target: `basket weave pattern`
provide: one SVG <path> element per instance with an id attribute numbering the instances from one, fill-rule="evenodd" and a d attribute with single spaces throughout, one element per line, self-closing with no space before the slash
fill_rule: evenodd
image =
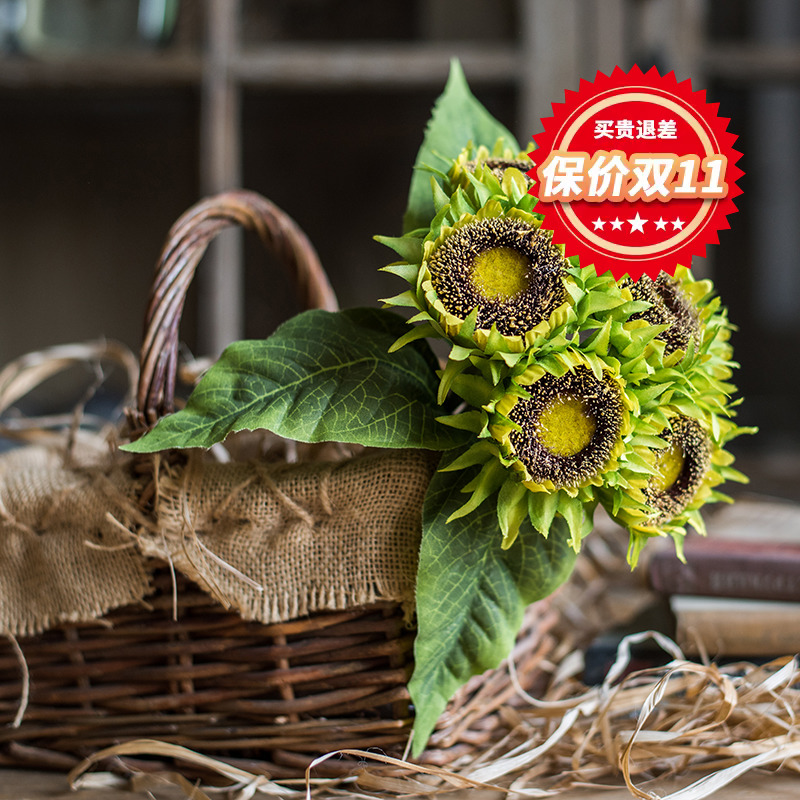
<path id="1" fill-rule="evenodd" d="M 336 739 L 338 746 L 360 746 L 367 740 L 381 747 L 397 746 L 407 737 L 408 697 L 404 684 L 409 675 L 413 634 L 404 624 L 400 606 L 378 603 L 368 609 L 326 613 L 272 626 L 242 621 L 237 614 L 227 611 L 186 580 L 178 580 L 178 621 L 173 618 L 173 585 L 168 569 L 161 569 L 154 578 L 156 593 L 145 606 L 130 606 L 108 613 L 101 624 L 65 625 L 19 642 L 28 666 L 33 689 L 22 727 L 0 730 L 5 762 L 67 768 L 99 748 L 130 738 L 155 738 L 209 752 L 224 752 L 274 774 L 290 774 L 299 761 L 291 753 L 314 753 L 319 742 Z M 0 648 L 0 712 L 5 723 L 13 717 L 22 687 L 18 659 L 9 644 Z M 342 725 L 318 715 L 360 717 Z M 284 763 L 283 770 L 264 757 L 267 752 Z"/>

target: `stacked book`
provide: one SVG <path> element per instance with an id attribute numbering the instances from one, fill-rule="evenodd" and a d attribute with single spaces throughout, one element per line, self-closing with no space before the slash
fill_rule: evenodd
<path id="1" fill-rule="evenodd" d="M 799 654 L 800 650 L 800 505 L 781 501 L 741 500 L 715 514 L 709 521 L 707 538 L 689 534 L 685 544 L 686 563 L 682 565 L 671 548 L 657 548 L 649 561 L 648 573 L 652 588 L 667 596 L 676 622 L 676 640 L 687 656 L 760 658 Z"/>

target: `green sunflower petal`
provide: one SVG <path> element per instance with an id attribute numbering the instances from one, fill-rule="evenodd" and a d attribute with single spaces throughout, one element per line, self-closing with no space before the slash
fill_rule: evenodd
<path id="1" fill-rule="evenodd" d="M 390 237 L 377 235 L 373 237 L 375 241 L 385 245 L 396 252 L 401 258 L 408 262 L 407 266 L 412 267 L 422 259 L 423 247 L 423 240 L 415 236 L 408 235 L 400 237 Z M 394 274 L 400 274 L 392 268 L 399 265 L 389 265 L 381 270 L 391 272 Z M 416 268 L 414 271 L 414 278 L 416 278 Z M 405 273 L 401 276 L 405 278 Z"/>
<path id="2" fill-rule="evenodd" d="M 515 541 L 519 533 L 520 526 L 528 516 L 528 505 L 527 500 L 528 490 L 518 481 L 512 477 L 508 477 L 501 487 L 498 496 L 497 510 L 498 520 L 502 534 L 502 549 L 508 549 Z"/>
<path id="3" fill-rule="evenodd" d="M 507 473 L 504 466 L 498 461 L 490 461 L 484 464 L 479 474 L 463 488 L 462 492 L 471 493 L 470 499 L 448 517 L 447 522 L 463 517 L 475 510 L 488 498 L 498 490 L 507 478 Z"/>
<path id="4" fill-rule="evenodd" d="M 436 329 L 431 323 L 424 323 L 411 329 L 397 340 L 393 344 L 389 349 L 390 354 L 395 352 L 410 343 L 420 339 L 429 338 L 436 335 Z M 440 405 L 444 400 L 439 400 Z"/>
<path id="5" fill-rule="evenodd" d="M 558 492 L 531 492 L 528 496 L 528 512 L 530 520 L 533 525 L 543 536 L 547 537 L 552 523 L 558 508 L 559 500 Z"/>

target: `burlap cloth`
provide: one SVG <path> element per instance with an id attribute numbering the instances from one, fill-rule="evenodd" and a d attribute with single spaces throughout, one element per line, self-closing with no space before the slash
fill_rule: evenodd
<path id="1" fill-rule="evenodd" d="M 193 456 L 184 466 L 163 467 L 158 474 L 155 511 L 145 514 L 137 507 L 138 484 L 132 476 L 129 460 L 115 456 L 84 459 L 80 466 L 67 462 L 60 451 L 31 445 L 0 456 L 0 630 L 16 636 L 33 635 L 63 622 L 83 622 L 99 618 L 110 609 L 140 601 L 152 591 L 151 576 L 154 565 L 167 561 L 245 619 L 274 623 L 319 611 L 345 609 L 382 600 L 403 603 L 408 613 L 412 610 L 423 498 L 435 465 L 435 457 L 423 451 L 372 452 L 339 462 L 292 465 L 253 462 L 218 464 Z"/>

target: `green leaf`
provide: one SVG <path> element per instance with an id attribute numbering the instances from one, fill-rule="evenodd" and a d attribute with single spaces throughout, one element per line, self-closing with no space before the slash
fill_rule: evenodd
<path id="1" fill-rule="evenodd" d="M 414 308 L 420 309 L 420 303 L 414 292 L 410 290 L 407 290 L 399 294 L 389 298 L 382 299 L 382 302 L 388 306 Z"/>
<path id="2" fill-rule="evenodd" d="M 393 250 L 408 263 L 415 265 L 422 261 L 423 243 L 423 239 L 418 237 L 411 236 L 395 237 L 381 236 L 377 235 L 373 237 L 376 241 L 385 245 Z"/>
<path id="3" fill-rule="evenodd" d="M 381 271 L 396 275 L 412 285 L 416 284 L 419 271 L 418 265 L 401 262 L 397 262 L 380 268 Z"/>
<path id="4" fill-rule="evenodd" d="M 416 159 L 403 226 L 404 233 L 420 227 L 428 227 L 436 212 L 430 185 L 430 173 L 424 167 L 430 167 L 446 171 L 450 164 L 470 141 L 476 146 L 485 145 L 491 149 L 498 138 L 504 138 L 507 146 L 519 150 L 518 146 L 509 130 L 492 117 L 482 104 L 472 95 L 459 62 L 454 59 L 451 63 L 450 74 L 443 93 L 437 100 L 427 127 L 423 142 Z"/>
<path id="5" fill-rule="evenodd" d="M 569 497 L 562 492 L 559 503 L 559 512 L 567 524 L 570 535 L 570 545 L 577 553 L 579 550 L 583 532 L 591 527 L 586 521 L 588 516 L 585 505 Z"/>
<path id="6" fill-rule="evenodd" d="M 488 416 L 485 411 L 471 410 L 444 417 L 438 417 L 437 420 L 442 424 L 456 428 L 469 431 L 478 435 L 483 432 L 488 423 Z"/>
<path id="7" fill-rule="evenodd" d="M 453 376 L 448 388 L 473 407 L 480 407 L 489 403 L 498 392 L 479 375 L 460 372 Z"/>
<path id="8" fill-rule="evenodd" d="M 614 294 L 598 292 L 590 292 L 584 297 L 579 306 L 578 313 L 580 318 L 586 318 L 602 311 L 607 311 L 622 305 L 626 301 L 622 297 Z"/>
<path id="9" fill-rule="evenodd" d="M 608 318 L 601 328 L 595 331 L 587 341 L 585 345 L 585 350 L 590 350 L 602 356 L 608 355 L 611 327 L 612 329 L 612 320 Z"/>
<path id="10" fill-rule="evenodd" d="M 437 472 L 430 485 L 423 510 L 423 530 L 417 582 L 417 608 L 418 630 L 415 646 L 415 670 L 408 687 L 415 707 L 413 755 L 419 755 L 445 706 L 455 691 L 473 675 L 496 666 L 510 653 L 527 605 L 550 594 L 569 576 L 576 556 L 567 544 L 568 534 L 562 520 L 555 520 L 548 539 L 544 539 L 526 522 L 522 523 L 518 538 L 508 550 L 502 549 L 495 501 L 486 501 L 471 514 L 447 524 L 445 520 L 461 503 L 461 490 L 469 475 Z"/>
<path id="11" fill-rule="evenodd" d="M 641 406 L 644 407 L 652 403 L 663 393 L 672 386 L 672 381 L 669 382 L 657 383 L 642 389 L 636 389 L 635 394 Z"/>
<path id="12" fill-rule="evenodd" d="M 435 422 L 445 412 L 436 402 L 436 359 L 426 342 L 415 341 L 390 356 L 389 347 L 408 329 L 401 316 L 379 309 L 355 309 L 337 312 L 315 310 L 304 312 L 285 323 L 267 340 L 237 342 L 229 347 L 196 387 L 184 409 L 161 420 L 152 431 L 123 449 L 133 452 L 152 452 L 168 448 L 209 447 L 235 431 L 267 429 L 285 437 L 306 442 L 337 441 L 383 447 L 421 447 L 435 450 L 448 449 L 465 442 L 469 435 Z"/>
<path id="13" fill-rule="evenodd" d="M 444 369 L 440 374 L 440 383 L 437 396 L 437 401 L 442 405 L 450 391 L 453 382 L 469 365 L 466 360 L 453 360 L 451 356 L 447 362 Z"/>

